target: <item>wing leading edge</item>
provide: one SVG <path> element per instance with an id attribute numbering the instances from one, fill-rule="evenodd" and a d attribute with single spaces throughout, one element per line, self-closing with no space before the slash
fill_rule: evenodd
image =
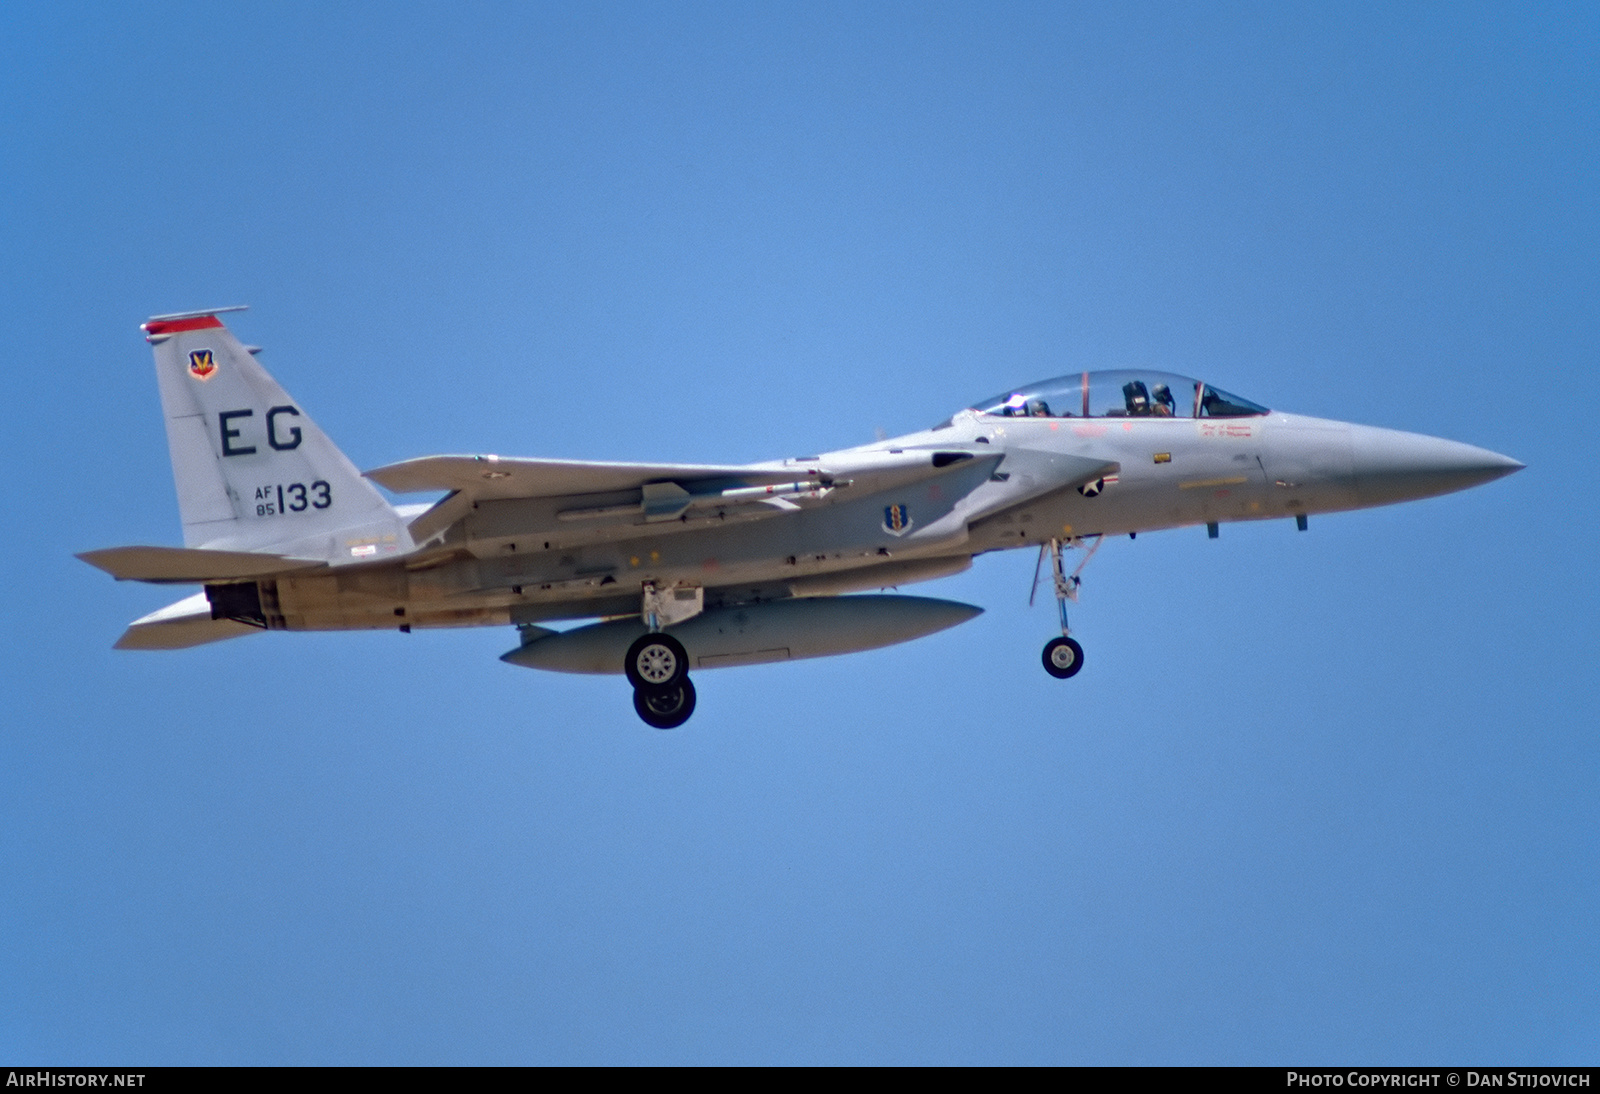
<path id="1" fill-rule="evenodd" d="M 796 478 L 797 469 L 758 465 L 645 464 L 616 462 L 507 458 L 489 455 L 468 456 L 446 455 L 415 458 L 365 472 L 366 477 L 394 492 L 459 491 L 486 500 L 594 494 L 641 488 L 648 483 L 737 481 L 746 485 L 776 484 Z"/>
<path id="2" fill-rule="evenodd" d="M 366 471 L 366 477 L 395 492 L 448 491 L 448 495 L 410 523 L 409 532 L 419 544 L 447 529 L 480 503 L 573 498 L 576 504 L 555 514 L 560 521 L 611 519 L 624 525 L 674 520 L 693 510 L 743 508 L 750 517 L 798 508 L 789 498 L 819 499 L 848 486 L 853 497 L 936 476 L 975 458 L 998 463 L 999 456 L 961 451 L 910 449 L 856 451 L 746 465 L 661 464 L 505 458 L 494 456 L 429 456 Z M 611 502 L 576 502 L 610 496 Z"/>

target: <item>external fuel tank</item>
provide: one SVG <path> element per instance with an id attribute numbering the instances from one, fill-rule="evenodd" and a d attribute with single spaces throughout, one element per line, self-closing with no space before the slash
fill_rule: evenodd
<path id="1" fill-rule="evenodd" d="M 694 669 L 754 664 L 856 652 L 909 641 L 960 624 L 983 612 L 981 608 L 958 602 L 929 598 L 882 594 L 790 599 L 710 610 L 665 630 L 683 644 Z M 600 623 L 560 632 L 528 627 L 524 644 L 501 657 L 510 664 L 559 672 L 621 675 L 627 649 L 647 628 L 637 617 Z"/>

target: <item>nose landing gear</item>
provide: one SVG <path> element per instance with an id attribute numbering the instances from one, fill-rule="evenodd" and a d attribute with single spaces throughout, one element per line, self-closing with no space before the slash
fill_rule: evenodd
<path id="1" fill-rule="evenodd" d="M 1099 536 L 1071 575 L 1066 574 L 1063 566 L 1062 551 L 1064 546 L 1075 545 L 1082 541 L 1070 541 L 1066 544 L 1054 538 L 1041 547 L 1039 562 L 1036 566 L 1033 592 L 1030 596 L 1030 607 L 1037 590 L 1039 571 L 1046 553 L 1050 554 L 1054 592 L 1058 607 L 1061 635 L 1047 643 L 1042 652 L 1042 662 L 1046 671 L 1055 678 L 1066 679 L 1076 675 L 1082 669 L 1084 654 L 1081 645 L 1071 637 L 1068 622 L 1067 601 L 1076 602 L 1081 581 L 1080 574 L 1104 540 Z"/>
<path id="2" fill-rule="evenodd" d="M 1050 675 L 1059 679 L 1071 678 L 1081 669 L 1083 661 L 1083 651 L 1081 646 L 1074 638 L 1063 636 L 1051 640 L 1045 645 L 1042 656 L 1044 668 Z"/>

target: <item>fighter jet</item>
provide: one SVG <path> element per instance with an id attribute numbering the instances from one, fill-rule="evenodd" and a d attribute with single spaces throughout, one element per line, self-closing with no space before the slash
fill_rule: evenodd
<path id="1" fill-rule="evenodd" d="M 1063 680 L 1079 673 L 1085 654 L 1068 627 L 1067 604 L 1077 598 L 1082 564 L 1068 573 L 1063 552 L 1077 550 L 1085 562 L 1106 538 L 1204 524 L 1214 539 L 1225 521 L 1293 519 L 1303 531 L 1311 515 L 1426 498 L 1488 482 L 1523 468 L 1515 459 L 1454 441 L 1274 411 L 1198 379 L 1150 370 L 1084 371 L 1006 390 L 920 432 L 855 448 L 743 465 L 652 464 L 511 458 L 485 454 L 426 456 L 360 473 L 225 325 L 226 308 L 151 317 L 141 328 L 153 350 L 184 534 L 184 547 L 124 546 L 78 556 L 121 580 L 203 586 L 200 592 L 133 622 L 115 645 L 121 649 L 178 649 L 266 630 L 416 629 L 486 625 L 515 626 L 521 639 L 502 661 L 556 672 L 624 674 L 640 719 L 663 730 L 684 724 L 697 704 L 689 671 L 833 655 L 905 642 L 964 622 L 982 609 L 953 601 L 871 592 L 960 573 L 985 551 L 1036 548 L 1035 587 L 1047 559 L 1061 631 L 1042 650 L 1045 672 Z M 398 494 L 441 495 L 429 503 L 394 505 L 376 487 Z M 560 631 L 545 623 L 596 620 Z"/>

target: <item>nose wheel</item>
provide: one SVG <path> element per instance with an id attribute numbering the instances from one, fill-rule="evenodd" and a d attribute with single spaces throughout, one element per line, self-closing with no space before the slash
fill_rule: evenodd
<path id="1" fill-rule="evenodd" d="M 1042 652 L 1042 662 L 1045 669 L 1053 678 L 1066 679 L 1074 676 L 1082 669 L 1084 654 L 1081 645 L 1071 637 L 1068 623 L 1067 602 L 1077 600 L 1081 572 L 1103 541 L 1100 536 L 1071 575 L 1065 573 L 1062 557 L 1063 541 L 1053 538 L 1042 548 L 1034 579 L 1034 593 L 1037 591 L 1039 571 L 1046 553 L 1050 555 L 1054 593 L 1058 608 L 1061 636 L 1053 639 L 1046 644 Z"/>
<path id="2" fill-rule="evenodd" d="M 1083 663 L 1083 651 L 1081 646 L 1074 638 L 1063 636 L 1051 640 L 1045 645 L 1042 656 L 1043 666 L 1050 675 L 1059 679 L 1071 678 L 1079 672 Z"/>

